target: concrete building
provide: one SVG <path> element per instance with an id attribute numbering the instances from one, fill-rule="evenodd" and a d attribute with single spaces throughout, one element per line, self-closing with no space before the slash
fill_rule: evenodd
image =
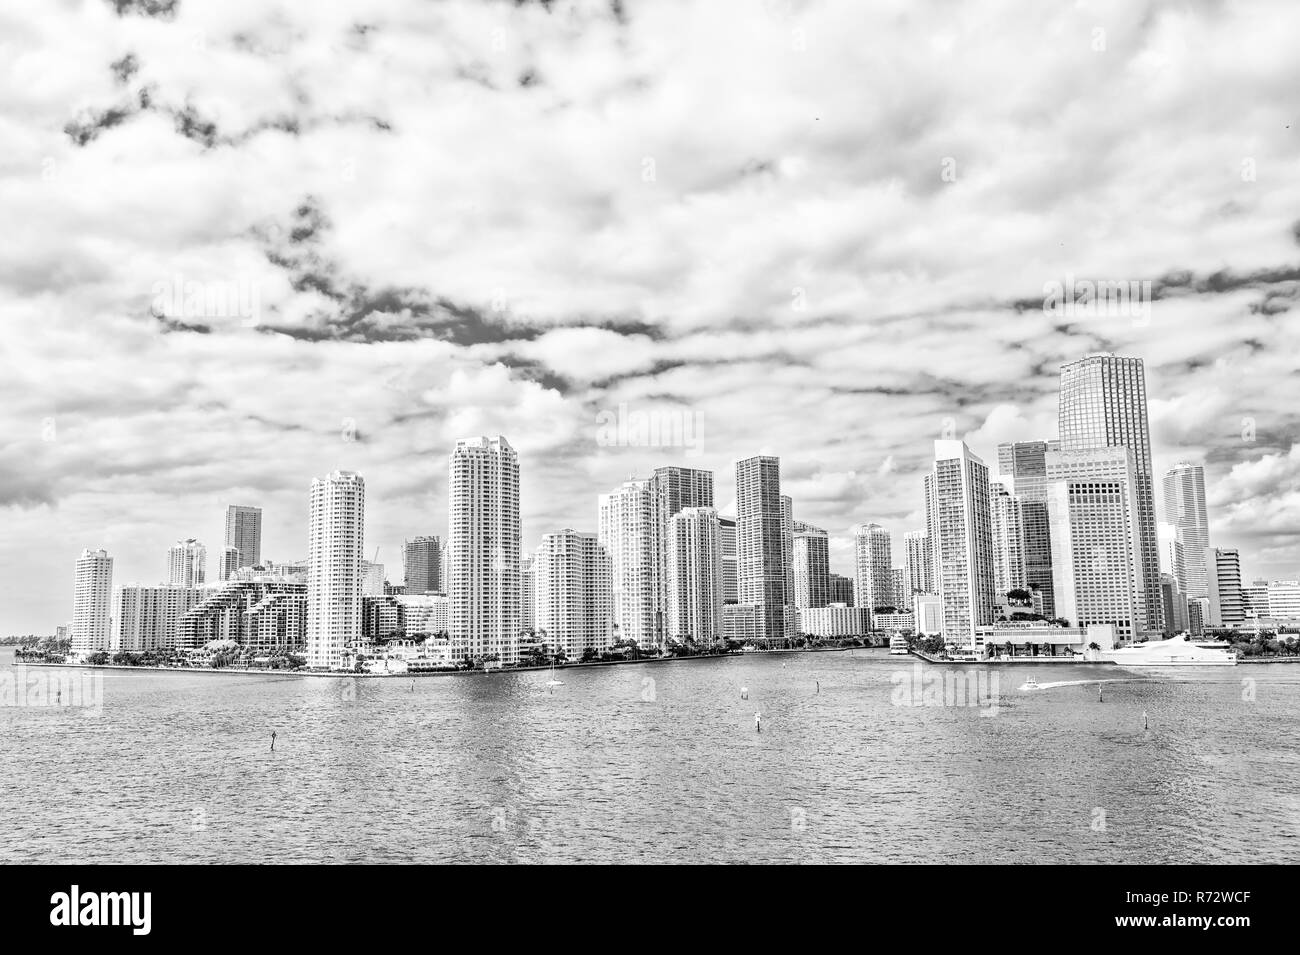
<path id="1" fill-rule="evenodd" d="M 534 555 L 532 567 L 535 580 L 535 635 L 554 651 L 563 651 L 568 661 L 579 662 L 589 649 L 598 655 L 611 649 L 613 632 L 612 567 L 610 557 L 595 535 L 567 528 L 544 536 Z"/>
<path id="2" fill-rule="evenodd" d="M 611 560 L 613 612 L 620 639 L 631 640 L 643 647 L 662 647 L 665 636 L 655 604 L 657 574 L 655 496 L 649 480 L 631 480 L 599 498 L 598 542 L 604 547 Z"/>
<path id="3" fill-rule="evenodd" d="M 239 567 L 249 567 L 258 565 L 262 562 L 261 547 L 261 526 L 262 512 L 260 507 L 229 505 L 226 510 L 225 537 L 224 546 L 236 549 L 239 553 Z"/>
<path id="4" fill-rule="evenodd" d="M 651 496 L 654 551 L 653 608 L 656 637 L 669 634 L 669 582 L 668 571 L 670 522 L 676 514 L 687 508 L 712 508 L 714 504 L 714 476 L 712 471 L 675 466 L 658 467 L 651 473 L 648 484 Z"/>
<path id="5" fill-rule="evenodd" d="M 440 537 L 433 535 L 423 535 L 403 542 L 403 560 L 404 580 L 407 594 L 412 595 L 432 593 L 445 593 L 442 569 L 442 559 L 443 545 Z"/>
<path id="6" fill-rule="evenodd" d="M 1039 441 L 1002 443 L 998 448 L 999 470 L 1003 482 L 1019 503 L 1021 530 L 1021 550 L 1027 587 L 1040 595 L 1044 616 L 1056 617 L 1053 590 L 1053 570 L 1050 531 L 1051 518 L 1047 503 L 1051 490 L 1046 471 L 1046 454 L 1061 450 L 1059 441 Z"/>
<path id="7" fill-rule="evenodd" d="M 220 564 L 218 574 L 219 581 L 227 581 L 236 578 L 240 565 L 240 555 L 237 548 L 230 546 L 225 546 L 221 553 Z"/>
<path id="8" fill-rule="evenodd" d="M 1022 511 L 1019 499 L 1013 495 L 1005 483 L 990 482 L 991 521 L 994 556 L 995 594 L 1004 597 L 1011 589 L 1028 589 L 1023 545 L 1024 541 Z"/>
<path id="9" fill-rule="evenodd" d="M 1053 482 L 1054 495 L 1050 502 L 1056 616 L 1078 626 L 1113 623 L 1121 639 L 1134 640 L 1149 630 L 1144 624 L 1146 587 L 1140 553 L 1139 501 L 1131 454 L 1126 447 L 1116 446 L 1047 453 L 1048 478 Z"/>
<path id="10" fill-rule="evenodd" d="M 722 639 L 722 558 L 720 528 L 716 510 L 711 507 L 692 507 L 682 509 L 670 519 L 667 554 L 668 634 L 671 639 L 693 645 L 711 645 Z"/>
<path id="11" fill-rule="evenodd" d="M 448 636 L 450 628 L 450 598 L 446 595 L 425 593 L 413 595 L 400 595 L 397 599 L 402 609 L 406 638 L 411 639 L 432 636 Z M 463 659 L 463 654 L 455 660 Z"/>
<path id="12" fill-rule="evenodd" d="M 738 595 L 740 603 L 758 608 L 761 621 L 761 632 L 764 639 L 783 639 L 786 635 L 786 569 L 784 563 L 784 526 L 786 511 L 780 491 L 780 466 L 778 457 L 756 456 L 736 462 Z"/>
<path id="13" fill-rule="evenodd" d="M 764 611 L 760 607 L 750 604 L 724 604 L 722 610 L 723 636 L 727 641 L 741 643 L 764 640 L 766 635 Z"/>
<path id="14" fill-rule="evenodd" d="M 1150 437 L 1144 367 L 1142 359 L 1099 354 L 1062 365 L 1059 410 L 1060 448 L 1064 452 L 1111 447 L 1126 447 L 1133 471 L 1140 547 L 1138 553 L 1144 590 L 1142 621 L 1148 633 L 1159 633 L 1163 628 L 1159 583 L 1159 568 Z"/>
<path id="15" fill-rule="evenodd" d="M 1194 597 L 1208 597 L 1206 557 L 1209 546 L 1208 516 L 1203 466 L 1182 462 L 1165 473 L 1163 480 L 1164 521 L 1174 527 L 1176 538 L 1182 547 L 1185 566 L 1185 577 L 1181 583 L 1185 592 Z"/>
<path id="16" fill-rule="evenodd" d="M 496 657 L 503 666 L 517 662 L 519 635 L 522 627 L 521 532 L 519 499 L 520 473 L 518 455 L 503 436 L 459 439 L 449 459 L 449 536 L 446 568 L 451 617 L 451 640 L 477 662 Z"/>
<path id="17" fill-rule="evenodd" d="M 168 551 L 168 583 L 173 586 L 190 588 L 203 586 L 206 582 L 206 549 L 204 545 L 192 538 L 176 542 Z"/>
<path id="18" fill-rule="evenodd" d="M 909 591 L 908 604 L 910 607 L 910 594 L 934 592 L 932 557 L 929 538 L 925 530 L 905 532 L 904 539 L 904 569 Z"/>
<path id="19" fill-rule="evenodd" d="M 794 522 L 793 555 L 795 590 L 793 603 L 796 608 L 812 608 L 825 606 L 832 602 L 830 598 L 829 541 L 826 530 L 801 522 Z"/>
<path id="20" fill-rule="evenodd" d="M 719 523 L 721 550 L 721 575 L 722 597 L 724 603 L 737 603 L 739 598 L 737 564 L 737 545 L 736 520 L 719 516 Z"/>
<path id="21" fill-rule="evenodd" d="M 72 653 L 82 655 L 109 649 L 111 637 L 111 605 L 113 560 L 104 549 L 93 550 L 85 549 L 76 561 L 73 613 L 70 635 Z"/>
<path id="22" fill-rule="evenodd" d="M 307 640 L 307 583 L 268 578 L 260 580 L 231 580 L 217 588 L 201 592 L 201 599 L 182 614 L 176 628 L 175 646 L 182 649 L 198 649 L 215 640 L 231 640 L 250 651 L 262 653 L 278 649 L 294 652 L 305 652 Z"/>
<path id="23" fill-rule="evenodd" d="M 839 638 L 862 637 L 869 634 L 871 627 L 871 615 L 867 608 L 840 604 L 834 604 L 824 607 L 799 608 L 798 613 L 798 625 L 799 631 L 811 637 L 826 638 Z"/>
<path id="24" fill-rule="evenodd" d="M 829 583 L 827 605 L 831 604 L 840 603 L 851 606 L 855 605 L 854 594 L 854 583 L 853 578 L 834 573 L 828 573 Z"/>
<path id="25" fill-rule="evenodd" d="M 1242 597 L 1239 553 L 1236 549 L 1210 548 L 1206 561 L 1209 614 L 1206 625 L 1211 628 L 1226 629 L 1240 627 L 1245 619 Z M 1270 589 L 1270 608 L 1272 616 L 1279 616 L 1279 608 L 1273 606 L 1273 594 Z"/>
<path id="26" fill-rule="evenodd" d="M 976 628 L 993 624 L 994 592 L 993 553 L 988 469 L 981 460 L 960 440 L 936 440 L 934 468 L 925 480 L 927 529 L 932 545 L 936 580 L 944 614 L 943 637 L 950 646 L 974 647 Z"/>
<path id="27" fill-rule="evenodd" d="M 312 480 L 310 507 L 310 538 L 308 563 L 306 652 L 308 667 L 326 669 L 342 668 L 345 647 L 361 639 L 365 496 L 364 479 L 353 471 L 333 471 L 326 477 Z"/>
<path id="28" fill-rule="evenodd" d="M 200 589 L 167 585 L 123 585 L 117 591 L 114 634 L 110 649 L 115 652 L 121 651 L 134 652 L 169 649 L 177 646 L 180 621 L 189 610 L 203 599 L 204 591 Z"/>
<path id="29" fill-rule="evenodd" d="M 944 618 L 941 598 L 936 594 L 915 593 L 913 597 L 913 622 L 916 633 L 927 636 L 934 635 L 939 635 L 943 633 Z"/>
<path id="30" fill-rule="evenodd" d="M 892 555 L 892 544 L 890 532 L 877 523 L 859 524 L 854 529 L 855 581 L 857 605 L 872 611 L 877 607 L 893 606 Z"/>

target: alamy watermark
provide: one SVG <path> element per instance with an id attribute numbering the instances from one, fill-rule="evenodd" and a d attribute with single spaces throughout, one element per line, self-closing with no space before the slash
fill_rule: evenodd
<path id="1" fill-rule="evenodd" d="M 702 414 L 697 411 L 693 412 L 682 409 L 629 409 L 627 403 L 620 403 L 616 410 L 602 409 L 597 415 L 597 444 L 603 447 L 681 447 L 687 457 L 696 457 L 702 453 Z"/>
<path id="2" fill-rule="evenodd" d="M 243 275 L 228 280 L 212 281 L 186 280 L 183 274 L 177 273 L 169 278 L 154 283 L 152 287 L 152 310 L 155 315 L 173 320 L 216 318 L 238 318 L 244 326 L 251 327 L 257 325 L 260 319 L 260 293 L 258 283 Z"/>
<path id="3" fill-rule="evenodd" d="M 981 716 L 995 717 L 999 711 L 999 676 L 996 670 L 991 671 L 984 667 L 975 668 L 971 671 L 929 668 L 917 663 L 909 670 L 900 670 L 891 674 L 890 681 L 894 686 L 891 696 L 891 705 L 911 707 L 966 707 L 979 708 Z"/>
<path id="4" fill-rule="evenodd" d="M 1051 281 L 1044 283 L 1043 311 L 1047 315 L 1070 319 L 1107 318 L 1132 319 L 1137 326 L 1144 326 L 1150 323 L 1152 298 L 1152 282 L 1148 280 L 1095 281 L 1079 280 L 1067 273 L 1065 282 Z"/>
<path id="5" fill-rule="evenodd" d="M 79 670 L 61 670 L 41 667 L 30 669 L 22 664 L 17 664 L 10 670 L 0 671 L 0 707 L 62 707 L 85 709 L 87 715 L 101 715 L 103 707 L 103 672 Z"/>

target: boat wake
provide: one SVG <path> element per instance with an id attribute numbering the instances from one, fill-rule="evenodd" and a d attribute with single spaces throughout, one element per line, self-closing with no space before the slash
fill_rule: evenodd
<path id="1" fill-rule="evenodd" d="M 1102 684 L 1161 682 L 1150 679 L 1109 679 L 1097 680 L 1088 680 L 1057 681 L 1042 683 L 1031 680 L 1018 688 L 1023 691 L 1028 691 L 1070 686 L 1088 686 Z"/>

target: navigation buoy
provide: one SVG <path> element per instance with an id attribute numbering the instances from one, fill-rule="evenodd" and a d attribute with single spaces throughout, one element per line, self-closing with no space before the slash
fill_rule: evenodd
<path id="1" fill-rule="evenodd" d="M 748 688 L 743 686 L 741 688 L 741 696 L 742 700 L 748 700 Z"/>
<path id="2" fill-rule="evenodd" d="M 1147 713 L 1144 710 L 1143 714 L 1144 726 L 1144 730 L 1149 730 L 1149 722 Z"/>
<path id="3" fill-rule="evenodd" d="M 820 685 L 819 681 L 816 681 L 816 691 L 819 695 L 820 689 Z"/>
<path id="4" fill-rule="evenodd" d="M 1103 692 L 1102 685 L 1100 682 L 1098 685 L 1098 703 L 1103 702 Z"/>
<path id="5" fill-rule="evenodd" d="M 756 712 L 755 717 L 755 724 L 757 732 L 761 733 L 761 714 Z"/>
<path id="6" fill-rule="evenodd" d="M 274 748 L 276 739 L 276 733 L 274 730 L 271 735 L 271 744 L 270 751 L 274 752 Z"/>

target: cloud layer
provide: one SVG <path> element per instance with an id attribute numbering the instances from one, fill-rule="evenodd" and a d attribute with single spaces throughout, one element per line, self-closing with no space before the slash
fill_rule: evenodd
<path id="1" fill-rule="evenodd" d="M 935 438 L 951 427 L 992 463 L 1000 440 L 1054 437 L 1058 365 L 1093 350 L 1145 358 L 1158 470 L 1184 459 L 1206 461 L 1214 542 L 1242 548 L 1246 576 L 1300 574 L 1296 298 L 1300 285 L 1300 160 L 1291 105 L 1300 74 L 1292 43 L 1300 13 L 1287 4 L 1082 3 L 1071 5 L 765 2 L 564 4 L 378 2 L 369 5 L 88 1 L 7 4 L 0 14 L 0 210 L 1 403 L 0 570 L 14 589 L 0 631 L 47 631 L 70 615 L 72 561 L 83 546 L 105 546 L 118 557 L 117 581 L 159 579 L 170 542 L 195 535 L 216 549 L 226 502 L 265 507 L 264 553 L 289 560 L 306 553 L 307 488 L 313 476 L 344 466 L 368 479 L 368 542 L 397 579 L 402 537 L 445 529 L 446 454 L 458 436 L 503 432 L 522 453 L 525 546 L 560 526 L 594 529 L 597 493 L 662 463 L 715 468 L 721 504 L 730 502 L 735 458 L 778 453 L 798 517 L 832 531 L 835 569 L 848 572 L 850 526 L 876 520 L 901 534 L 920 525 L 920 477 Z M 1041 308 L 1046 283 L 1149 281 L 1152 300 L 1142 314 L 1058 315 Z M 615 447 L 601 441 L 597 415 L 620 408 L 699 424 L 699 447 Z"/>

